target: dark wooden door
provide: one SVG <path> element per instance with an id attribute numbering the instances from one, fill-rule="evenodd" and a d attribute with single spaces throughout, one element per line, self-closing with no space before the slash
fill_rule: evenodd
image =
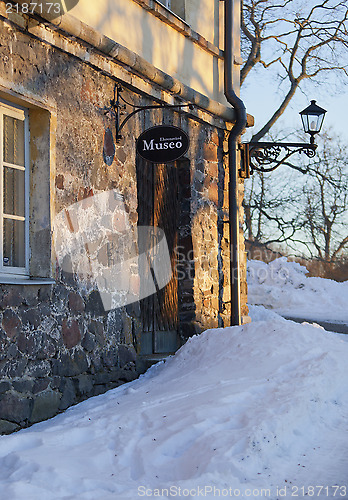
<path id="1" fill-rule="evenodd" d="M 139 354 L 144 355 L 172 353 L 176 351 L 179 346 L 178 341 L 178 287 L 175 261 L 178 238 L 178 181 L 177 170 L 174 165 L 158 164 L 152 164 L 138 157 L 137 166 L 138 206 L 138 226 L 160 228 L 164 231 L 168 247 L 172 272 L 171 278 L 167 285 L 161 288 L 158 287 L 154 273 L 150 266 L 144 266 L 140 271 L 141 286 L 148 281 L 150 272 L 156 287 L 156 292 L 140 301 L 142 328 L 143 332 L 141 336 Z M 149 248 L 156 248 L 158 234 L 154 231 L 149 230 L 146 234 L 149 241 L 145 244 Z M 151 258 L 156 259 L 156 249 Z"/>

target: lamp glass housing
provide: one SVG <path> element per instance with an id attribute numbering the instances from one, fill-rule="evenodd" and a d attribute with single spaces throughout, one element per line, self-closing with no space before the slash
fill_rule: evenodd
<path id="1" fill-rule="evenodd" d="M 316 101 L 312 100 L 310 105 L 302 111 L 300 113 L 305 133 L 313 135 L 319 133 L 321 129 L 323 122 L 325 116 L 326 110 L 316 105 Z"/>

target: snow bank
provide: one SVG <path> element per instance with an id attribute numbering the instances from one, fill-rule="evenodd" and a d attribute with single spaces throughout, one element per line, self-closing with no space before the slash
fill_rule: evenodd
<path id="1" fill-rule="evenodd" d="M 278 313 L 288 317 L 348 322 L 348 281 L 340 283 L 332 280 L 306 276 L 308 270 L 296 262 L 290 262 L 284 257 L 275 260 L 268 264 L 253 260 L 248 262 L 248 300 L 250 305 L 261 305 L 274 310 Z"/>
<path id="2" fill-rule="evenodd" d="M 346 386 L 348 378 L 348 345 L 335 335 L 309 325 L 299 325 L 275 316 L 240 327 L 211 330 L 191 339 L 175 356 L 151 369 L 140 379 L 85 402 L 48 421 L 11 435 L 0 437 L 0 498 L 13 500 L 90 499 L 97 500 L 180 497 L 185 498 L 206 498 L 246 496 L 271 498 L 292 497 L 307 498 L 310 486 L 315 488 L 315 498 L 348 498 L 345 487 L 348 483 L 347 429 L 348 397 Z"/>

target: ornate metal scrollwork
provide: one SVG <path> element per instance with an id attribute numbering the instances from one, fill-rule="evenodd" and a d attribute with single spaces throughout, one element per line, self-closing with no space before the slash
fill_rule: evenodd
<path id="1" fill-rule="evenodd" d="M 126 101 L 122 96 L 123 89 L 121 85 L 116 83 L 114 87 L 114 98 L 110 102 L 110 107 L 104 109 L 105 114 L 112 112 L 115 118 L 116 142 L 119 142 L 122 138 L 121 131 L 125 125 L 133 116 L 142 111 L 147 110 L 154 109 L 169 108 L 178 109 L 188 107 L 192 110 L 195 106 L 191 103 L 183 104 L 168 104 L 164 103 L 156 105 L 137 106 L 133 104 Z M 121 121 L 121 115 L 123 115 L 125 111 L 127 106 L 133 107 L 133 111 Z M 122 100 L 123 104 L 120 104 Z"/>
<path id="2" fill-rule="evenodd" d="M 259 147 L 261 148 L 255 147 L 250 149 L 250 157 L 255 159 L 259 165 L 267 165 L 272 164 L 279 159 L 278 158 L 282 151 L 282 148 L 274 144 L 266 148 L 267 147 Z"/>
<path id="3" fill-rule="evenodd" d="M 270 172 L 276 169 L 282 164 L 291 156 L 296 153 L 303 153 L 310 158 L 314 157 L 317 148 L 317 144 L 289 143 L 257 142 L 249 142 L 251 143 L 241 145 L 241 148 L 244 152 L 243 166 L 241 170 L 242 177 L 247 177 L 249 173 L 249 168 L 251 175 L 254 170 L 264 172 Z M 249 161 L 249 165 L 245 164 Z"/>

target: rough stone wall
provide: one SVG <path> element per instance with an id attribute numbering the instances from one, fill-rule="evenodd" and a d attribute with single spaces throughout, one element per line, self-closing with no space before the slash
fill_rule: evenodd
<path id="1" fill-rule="evenodd" d="M 71 405 L 136 377 L 131 314 L 136 318 L 136 305 L 105 312 L 97 290 L 91 283 L 80 281 L 76 276 L 56 266 L 53 272 L 56 285 L 2 285 L 0 289 L 0 432 L 8 432 L 52 416 Z M 115 160 L 110 168 L 104 164 L 102 154 L 104 129 L 111 124 L 105 117 L 102 108 L 108 104 L 113 95 L 114 82 L 86 65 L 6 24 L 2 24 L 0 34 L 2 51 L 6 52 L 0 60 L 0 69 L 3 79 L 9 81 L 8 88 L 20 88 L 23 96 L 38 96 L 44 101 L 55 102 L 57 111 L 56 158 L 56 170 L 50 193 L 54 203 L 51 219 L 63 209 L 93 194 L 112 189 L 123 194 L 129 220 L 134 225 L 137 221 L 137 204 L 135 174 L 134 142 L 125 140 L 117 150 Z M 35 180 L 39 190 L 43 179 L 37 176 Z M 33 176 L 36 168 L 34 160 L 31 165 Z M 40 231 L 32 235 L 34 241 Z M 46 221 L 51 217 L 46 213 Z M 134 126 L 140 129 L 141 123 Z"/>
<path id="2" fill-rule="evenodd" d="M 6 433 L 50 417 L 69 406 L 90 396 L 97 395 L 135 377 L 135 351 L 129 344 L 128 332 L 129 318 L 125 311 L 105 313 L 97 292 L 93 291 L 85 298 L 77 291 L 75 283 L 58 282 L 56 286 L 18 285 L 13 286 L 5 285 L 0 286 L 0 316 L 1 320 L 0 339 L 0 433 Z"/>
<path id="3" fill-rule="evenodd" d="M 197 154 L 193 162 L 192 183 L 192 222 L 193 252 L 195 263 L 194 298 L 196 306 L 196 332 L 209 328 L 229 326 L 231 310 L 230 299 L 230 264 L 228 186 L 229 181 L 227 157 L 228 140 L 228 132 L 220 129 L 209 128 L 194 137 Z M 241 314 L 244 319 L 248 318 L 246 271 L 246 256 L 244 244 L 243 225 L 243 212 L 242 203 L 244 192 L 244 184 L 242 178 L 239 185 L 240 229 Z"/>
<path id="4" fill-rule="evenodd" d="M 223 223 L 221 239 L 222 269 L 223 280 L 225 285 L 222 290 L 222 308 L 221 312 L 222 326 L 230 326 L 231 304 L 230 269 L 229 223 Z M 239 187 L 239 207 L 240 225 L 239 240 L 240 262 L 240 287 L 241 295 L 240 299 L 241 305 L 241 313 L 242 323 L 250 321 L 247 303 L 247 255 L 245 249 L 245 243 L 243 230 L 244 210 L 242 206 L 244 194 L 244 180 L 240 178 Z M 229 196 L 228 189 L 229 178 L 228 171 L 226 167 L 226 176 L 223 197 L 223 209 L 225 220 L 228 220 L 228 200 Z M 227 149 L 227 145 L 224 147 Z"/>
<path id="5" fill-rule="evenodd" d="M 46 214 L 47 226 L 40 229 L 47 232 L 56 214 L 75 203 L 98 193 L 113 189 L 122 193 L 129 222 L 135 228 L 138 221 L 135 149 L 135 138 L 147 127 L 163 122 L 181 126 L 190 136 L 190 148 L 186 159 L 178 163 L 180 209 L 179 232 L 184 260 L 181 264 L 183 273 L 179 283 L 179 303 L 180 331 L 183 339 L 208 327 L 228 325 L 229 302 L 228 281 L 229 258 L 226 201 L 228 182 L 223 154 L 225 131 L 195 120 L 182 113 L 166 111 L 140 113 L 130 121 L 124 131 L 124 137 L 116 149 L 115 159 L 109 168 L 102 160 L 104 130 L 114 124 L 103 112 L 113 95 L 115 81 L 86 64 L 6 23 L 0 22 L 0 74 L 9 87 L 19 89 L 22 96 L 39 96 L 41 100 L 56 103 L 55 170 L 50 193 L 52 214 Z M 83 280 L 56 264 L 52 245 L 52 275 L 55 280 L 54 285 L 0 285 L 0 433 L 6 433 L 52 416 L 79 401 L 137 377 L 134 340 L 141 332 L 138 303 L 108 311 L 104 310 L 97 288 L 91 281 Z M 151 100 L 125 88 L 125 98 L 134 104 L 154 104 Z M 36 177 L 36 184 L 40 186 L 40 177 Z M 35 173 L 35 161 L 30 169 Z"/>

